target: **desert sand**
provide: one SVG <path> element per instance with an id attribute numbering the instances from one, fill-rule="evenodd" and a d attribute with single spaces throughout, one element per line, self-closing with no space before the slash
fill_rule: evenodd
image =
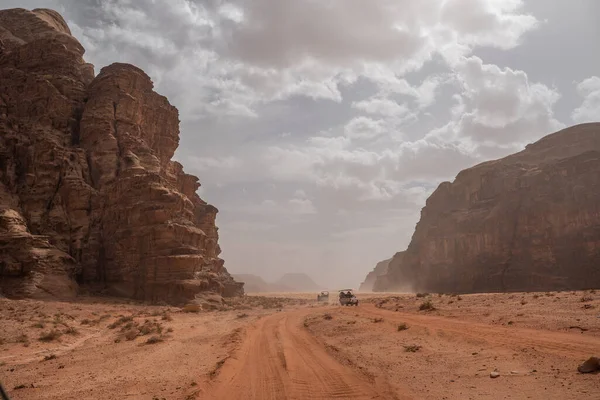
<path id="1" fill-rule="evenodd" d="M 359 307 L 342 307 L 334 303 L 316 303 L 316 294 L 275 294 L 268 296 L 249 296 L 221 305 L 214 311 L 150 305 L 107 298 L 86 298 L 73 302 L 43 302 L 28 300 L 0 300 L 0 380 L 12 399 L 333 399 L 591 399 L 600 398 L 600 375 L 577 373 L 577 366 L 591 356 L 600 354 L 600 295 L 592 291 L 464 295 L 359 294 Z"/>

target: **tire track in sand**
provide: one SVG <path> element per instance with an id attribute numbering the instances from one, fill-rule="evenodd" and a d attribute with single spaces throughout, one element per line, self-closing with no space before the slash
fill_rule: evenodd
<path id="1" fill-rule="evenodd" d="M 227 399 L 296 400 L 369 399 L 409 399 L 388 396 L 386 388 L 375 386 L 369 382 L 358 372 L 341 364 L 327 353 L 323 345 L 308 333 L 302 325 L 305 317 L 316 311 L 304 309 L 270 315 L 257 322 L 248 332 L 243 344 L 235 354 L 225 363 L 216 379 L 209 384 L 202 398 L 213 399 Z"/>

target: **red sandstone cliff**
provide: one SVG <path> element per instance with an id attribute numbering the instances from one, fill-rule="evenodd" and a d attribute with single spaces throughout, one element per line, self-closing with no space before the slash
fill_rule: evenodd
<path id="1" fill-rule="evenodd" d="M 218 235 L 215 220 L 218 210 L 201 199 L 196 192 L 200 185 L 197 177 L 184 173 L 181 165 L 171 160 L 180 140 L 178 110 L 154 91 L 150 78 L 141 70 L 131 65 L 115 64 L 105 67 L 96 78 L 92 67 L 83 60 L 84 49 L 72 35 L 62 17 L 52 10 L 0 10 L 0 289 L 8 296 L 63 297 L 74 296 L 78 283 L 101 283 L 117 294 L 144 300 L 187 301 L 202 291 L 211 291 L 228 296 L 242 293 L 242 285 L 233 281 L 219 257 Z"/>
<path id="2" fill-rule="evenodd" d="M 419 291 L 454 292 L 533 291 L 600 287 L 600 122 L 575 126 L 547 136 L 518 153 L 499 160 L 487 162 L 460 172 L 454 181 L 442 183 L 427 201 L 408 249 L 394 257 L 390 263 L 387 274 L 376 278 L 375 290 L 393 291 L 408 287 Z"/>

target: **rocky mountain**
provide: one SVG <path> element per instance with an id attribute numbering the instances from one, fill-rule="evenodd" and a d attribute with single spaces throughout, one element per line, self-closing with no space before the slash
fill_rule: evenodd
<path id="1" fill-rule="evenodd" d="M 260 293 L 277 292 L 281 291 L 277 285 L 266 281 L 259 276 L 251 274 L 233 274 L 232 276 L 236 281 L 244 283 L 244 288 L 245 292 L 250 293 Z"/>
<path id="2" fill-rule="evenodd" d="M 260 276 L 249 274 L 233 274 L 233 276 L 236 281 L 244 283 L 244 290 L 249 293 L 288 292 L 310 292 L 323 290 L 318 284 L 317 284 L 307 275 L 303 273 L 287 273 L 275 282 L 270 282 L 266 281 Z"/>
<path id="3" fill-rule="evenodd" d="M 375 290 L 393 291 L 406 286 L 418 291 L 457 292 L 536 291 L 596 288 L 600 286 L 600 123 L 589 123 L 568 128 L 547 136 L 528 146 L 522 151 L 499 160 L 487 162 L 460 172 L 453 182 L 443 182 L 428 199 L 407 250 L 395 256 L 389 264 L 388 273 L 376 279 Z"/>
<path id="4" fill-rule="evenodd" d="M 286 273 L 279 279 L 275 283 L 280 289 L 280 291 L 303 292 L 307 292 L 318 291 L 322 290 L 322 287 L 316 283 L 311 277 L 304 273 Z"/>
<path id="5" fill-rule="evenodd" d="M 181 164 L 171 160 L 179 142 L 179 119 L 177 109 L 153 90 L 153 83 L 141 69 L 125 64 L 114 64 L 104 68 L 95 77 L 94 67 L 83 60 L 84 50 L 60 15 L 53 10 L 0 10 L 0 290 L 9 297 L 67 297 L 76 295 L 78 284 L 98 284 L 110 289 L 111 293 L 143 300 L 161 300 L 176 303 L 193 299 L 199 292 L 210 291 L 227 296 L 243 293 L 242 285 L 232 279 L 219 256 L 218 233 L 215 220 L 218 210 L 201 199 L 196 192 L 200 185 L 197 177 L 185 173 Z"/>
<path id="6" fill-rule="evenodd" d="M 381 276 L 386 274 L 388 270 L 388 266 L 392 258 L 386 260 L 378 262 L 375 267 L 366 277 L 365 281 L 360 284 L 359 291 L 362 292 L 372 292 L 377 277 Z"/>

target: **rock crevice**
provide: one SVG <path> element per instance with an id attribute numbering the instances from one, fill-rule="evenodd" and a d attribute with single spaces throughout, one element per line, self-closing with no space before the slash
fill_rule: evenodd
<path id="1" fill-rule="evenodd" d="M 104 68 L 95 77 L 93 67 L 83 60 L 84 50 L 59 14 L 51 10 L 0 10 L 0 240 L 0 288 L 6 296 L 67 297 L 77 294 L 77 283 L 101 284 L 112 293 L 144 300 L 178 303 L 189 301 L 203 291 L 212 291 L 224 295 L 242 294 L 242 285 L 232 279 L 219 256 L 218 235 L 215 220 L 218 210 L 201 199 L 196 192 L 200 185 L 197 177 L 185 173 L 181 164 L 171 161 L 179 142 L 179 114 L 165 97 L 154 92 L 152 80 L 140 69 L 128 64 L 115 63 Z"/>

